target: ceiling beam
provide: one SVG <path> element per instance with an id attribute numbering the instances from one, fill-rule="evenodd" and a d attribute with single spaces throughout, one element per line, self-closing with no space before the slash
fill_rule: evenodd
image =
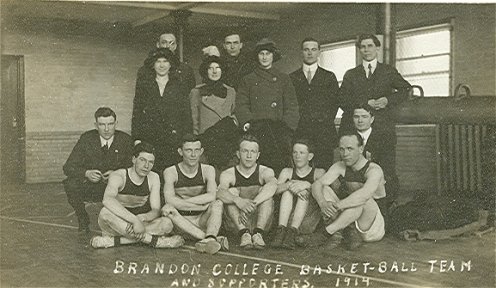
<path id="1" fill-rule="evenodd" d="M 147 16 L 139 20 L 132 22 L 131 24 L 133 28 L 136 28 L 151 22 L 161 19 L 170 15 L 170 12 L 168 11 L 160 11 L 162 12 L 155 13 Z"/>
<path id="2" fill-rule="evenodd" d="M 91 4 L 110 5 L 126 7 L 130 7 L 150 9 L 158 9 L 171 11 L 184 9 L 195 13 L 199 13 L 232 17 L 238 17 L 259 19 L 266 20 L 280 20 L 280 15 L 273 13 L 268 13 L 254 12 L 239 10 L 220 9 L 209 7 L 201 7 L 201 6 L 209 3 L 195 2 L 189 2 L 172 5 L 168 3 L 160 2 L 146 2 L 142 3 L 132 2 L 112 2 L 85 2 Z M 148 22 L 138 25 L 139 26 L 148 23 Z M 160 18 L 157 18 L 150 21 L 154 21 Z M 155 17 L 150 16 L 150 20 Z M 158 13 L 154 16 L 158 17 Z"/>
<path id="3" fill-rule="evenodd" d="M 238 10 L 232 10 L 222 9 L 203 7 L 194 7 L 189 10 L 195 13 L 199 13 L 217 15 L 236 17 L 251 18 L 267 20 L 280 20 L 280 15 L 272 13 L 268 14 L 268 13 L 253 12 Z"/>

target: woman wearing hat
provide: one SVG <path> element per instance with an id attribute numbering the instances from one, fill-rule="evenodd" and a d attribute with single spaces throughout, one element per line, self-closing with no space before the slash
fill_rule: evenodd
<path id="1" fill-rule="evenodd" d="M 150 53 L 145 63 L 148 69 L 155 73 L 155 77 L 137 83 L 135 96 L 134 100 L 132 122 L 132 133 L 133 139 L 149 142 L 154 145 L 157 153 L 153 170 L 159 172 L 160 175 L 165 168 L 178 162 L 177 146 L 183 134 L 191 132 L 191 121 L 189 100 L 187 96 L 188 91 L 180 82 L 178 77 L 173 73 L 179 62 L 172 52 L 166 48 L 157 48 Z"/>
<path id="2" fill-rule="evenodd" d="M 220 120 L 229 116 L 233 117 L 236 93 L 233 88 L 224 84 L 223 77 L 224 64 L 218 56 L 208 56 L 199 67 L 199 72 L 204 82 L 191 90 L 190 96 L 193 131 L 194 134 L 202 134 Z"/>
<path id="3" fill-rule="evenodd" d="M 299 117 L 298 103 L 293 85 L 289 75 L 283 73 L 276 69 L 272 66 L 273 62 L 277 61 L 282 57 L 273 41 L 264 38 L 256 44 L 255 51 L 255 55 L 258 65 L 254 71 L 243 78 L 238 89 L 236 100 L 236 108 L 235 113 L 241 127 L 247 129 L 250 120 L 267 119 L 280 120 L 286 123 L 287 126 L 293 130 L 297 128 Z"/>

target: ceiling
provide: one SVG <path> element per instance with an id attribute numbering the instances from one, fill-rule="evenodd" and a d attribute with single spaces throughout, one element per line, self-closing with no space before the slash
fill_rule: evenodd
<path id="1" fill-rule="evenodd" d="M 254 3 L 238 2 L 181 2 L 159 1 L 57 1 L 35 0 L 1 0 L 2 16 L 17 18 L 79 21 L 91 23 L 110 24 L 117 23 L 131 27 L 137 30 L 150 26 L 161 25 L 170 25 L 174 24 L 173 14 L 181 10 L 191 11 L 191 15 L 188 19 L 188 25 L 196 27 L 241 27 L 250 23 L 265 22 L 274 22 L 291 13 L 297 13 L 308 4 L 298 3 L 276 2 L 258 2 Z"/>

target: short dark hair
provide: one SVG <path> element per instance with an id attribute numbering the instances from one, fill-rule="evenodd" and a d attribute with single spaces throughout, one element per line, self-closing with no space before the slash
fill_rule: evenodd
<path id="1" fill-rule="evenodd" d="M 320 42 L 314 38 L 312 37 L 306 37 L 306 38 L 302 40 L 301 44 L 302 50 L 303 48 L 303 44 L 306 42 L 316 42 L 318 44 L 318 48 L 320 51 Z"/>
<path id="2" fill-rule="evenodd" d="M 364 104 L 360 104 L 356 105 L 353 107 L 353 111 L 357 109 L 362 109 L 366 111 L 372 115 L 370 116 L 374 116 L 374 113 L 375 109 L 370 106 L 370 105 L 366 103 Z"/>
<path id="3" fill-rule="evenodd" d="M 95 120 L 96 122 L 99 117 L 109 117 L 111 116 L 115 119 L 113 120 L 117 120 L 115 112 L 110 108 L 108 107 L 99 107 L 94 114 Z"/>
<path id="4" fill-rule="evenodd" d="M 260 142 L 257 137 L 251 134 L 247 133 L 241 136 L 238 142 L 238 151 L 240 146 L 240 145 L 243 141 L 254 142 L 259 146 L 259 152 L 260 150 Z"/>
<path id="5" fill-rule="evenodd" d="M 313 142 L 306 138 L 299 138 L 294 141 L 292 146 L 294 147 L 294 145 L 299 144 L 306 145 L 309 153 L 314 153 L 314 147 L 312 143 Z"/>
<path id="6" fill-rule="evenodd" d="M 191 133 L 187 133 L 183 135 L 181 139 L 181 144 L 179 148 L 182 148 L 185 143 L 190 142 L 197 142 L 197 141 L 201 143 L 201 139 L 196 135 Z"/>
<path id="7" fill-rule="evenodd" d="M 242 43 L 242 37 L 241 33 L 234 31 L 229 31 L 224 35 L 223 42 L 225 42 L 225 38 L 229 36 L 236 35 L 240 38 L 240 43 Z"/>
<path id="8" fill-rule="evenodd" d="M 146 142 L 140 142 L 133 147 L 133 155 L 134 157 L 138 157 L 141 152 L 145 152 L 151 154 L 155 156 L 155 150 L 154 146 Z"/>
<path id="9" fill-rule="evenodd" d="M 357 139 L 359 147 L 364 145 L 364 140 L 360 134 L 356 131 L 349 131 L 347 132 L 343 132 L 345 133 L 341 134 L 339 139 L 340 139 L 346 136 L 355 136 Z"/>
<path id="10" fill-rule="evenodd" d="M 375 46 L 380 47 L 381 45 L 381 43 L 377 37 L 373 34 L 363 34 L 359 35 L 356 43 L 356 47 L 359 48 L 360 48 L 361 42 L 364 40 L 368 39 L 372 39 L 372 40 L 375 45 Z"/>

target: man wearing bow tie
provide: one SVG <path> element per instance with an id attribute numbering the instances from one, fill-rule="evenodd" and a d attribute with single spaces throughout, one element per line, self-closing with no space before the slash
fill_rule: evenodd
<path id="1" fill-rule="evenodd" d="M 112 171 L 122 168 L 126 168 L 131 166 L 132 149 L 132 142 L 131 138 L 127 133 L 116 130 L 117 121 L 115 112 L 111 109 L 107 107 L 100 107 L 95 113 L 95 129 L 83 133 L 71 153 L 63 168 L 64 174 L 68 177 L 63 181 L 65 191 L 67 195 L 69 204 L 74 208 L 79 224 L 79 232 L 89 232 L 89 217 L 85 209 L 84 201 L 98 202 L 102 201 L 108 178 Z"/>

